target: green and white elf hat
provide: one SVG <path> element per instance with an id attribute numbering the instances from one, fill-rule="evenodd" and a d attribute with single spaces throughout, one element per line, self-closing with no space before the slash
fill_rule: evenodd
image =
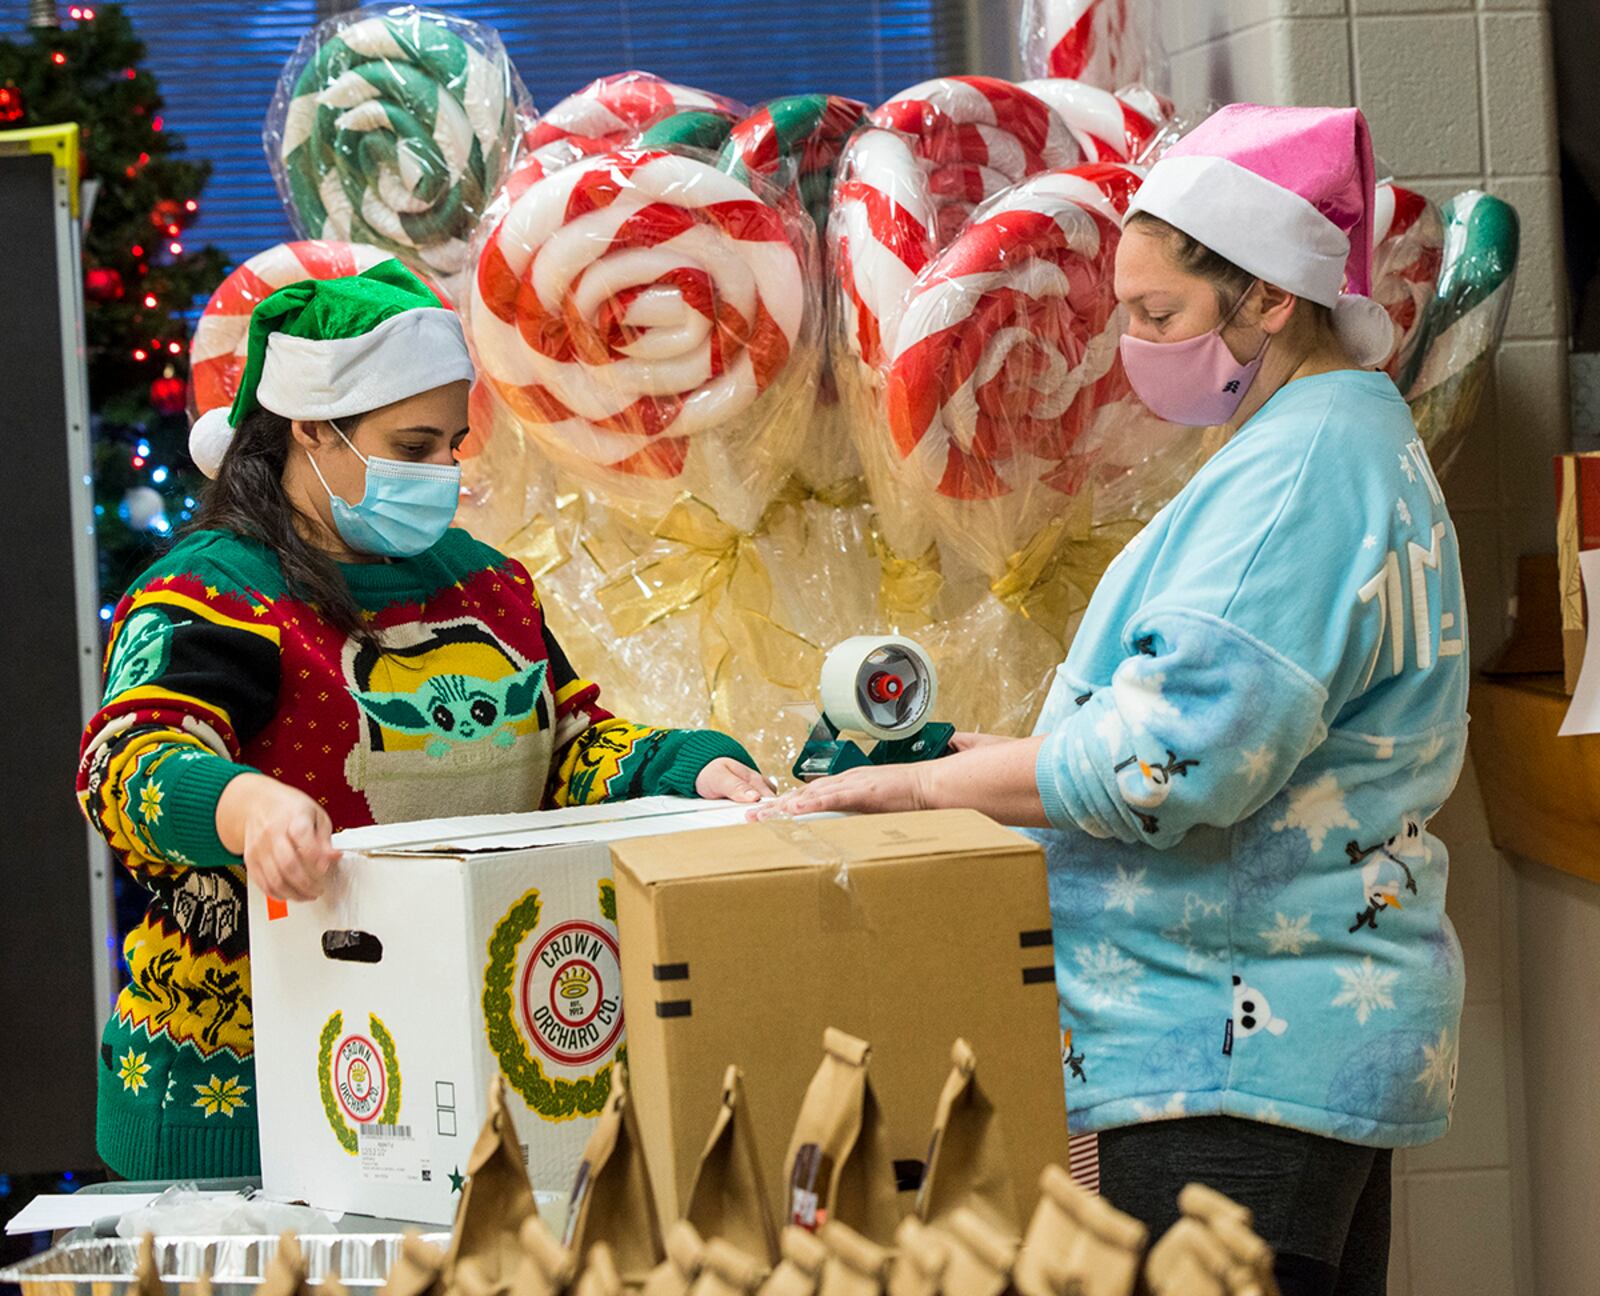
<path id="1" fill-rule="evenodd" d="M 289 419 L 320 421 L 358 415 L 457 380 L 472 380 L 474 373 L 459 315 L 441 305 L 432 291 L 397 260 L 389 259 L 360 274 L 325 280 L 306 280 L 285 286 L 261 301 L 251 314 L 246 362 L 233 405 L 209 410 L 190 427 L 190 455 L 207 478 L 216 478 L 236 428 L 258 406 Z"/>

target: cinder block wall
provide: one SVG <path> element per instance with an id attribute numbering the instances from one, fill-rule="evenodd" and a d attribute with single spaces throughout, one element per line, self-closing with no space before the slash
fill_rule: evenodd
<path id="1" fill-rule="evenodd" d="M 1396 177 L 1438 200 L 1475 186 L 1514 202 L 1522 218 L 1522 256 L 1510 325 L 1490 391 L 1461 456 L 1443 480 L 1461 540 L 1474 660 L 1482 662 L 1508 632 L 1517 556 L 1554 548 L 1550 456 L 1569 444 L 1564 288 L 1548 14 L 1543 0 L 1151 0 L 1168 54 L 1174 99 L 1192 110 L 1228 102 L 1359 104 L 1371 120 L 1378 152 Z M 1398 1157 L 1390 1291 L 1396 1296 L 1589 1290 L 1600 1276 L 1600 1232 L 1591 1219 L 1600 1180 L 1600 1105 L 1585 1097 L 1586 1077 L 1600 1074 L 1600 1033 L 1593 1026 L 1600 974 L 1588 971 L 1600 942 L 1600 890 L 1501 855 L 1489 840 L 1479 788 L 1471 766 L 1435 826 L 1452 851 L 1449 906 L 1465 949 L 1468 977 L 1455 1126 L 1446 1141 Z M 1018 1 L 970 0 L 973 67 L 1013 75 Z"/>

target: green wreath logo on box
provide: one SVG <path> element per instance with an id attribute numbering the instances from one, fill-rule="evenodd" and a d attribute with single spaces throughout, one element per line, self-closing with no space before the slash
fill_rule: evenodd
<path id="1" fill-rule="evenodd" d="M 489 940 L 482 1001 L 488 1041 L 508 1082 L 540 1117 L 553 1123 L 600 1113 L 610 1093 L 613 1057 L 624 1058 L 619 952 L 613 930 L 596 922 L 582 919 L 565 920 L 539 932 L 542 908 L 539 890 L 531 889 L 512 906 L 496 926 Z M 610 880 L 598 883 L 599 912 L 609 923 L 615 920 L 615 892 Z M 546 1073 L 545 1064 L 574 1071 L 599 1063 L 592 1073 L 575 1077 Z M 518 950 L 529 937 L 534 938 L 518 977 Z"/>
<path id="2" fill-rule="evenodd" d="M 319 1041 L 318 1064 L 319 1088 L 327 1121 L 341 1145 L 351 1156 L 358 1153 L 357 1125 L 395 1125 L 401 1106 L 402 1082 L 395 1041 L 376 1014 L 368 1014 L 369 1035 L 343 1033 L 343 1014 L 337 1010 L 325 1023 Z"/>

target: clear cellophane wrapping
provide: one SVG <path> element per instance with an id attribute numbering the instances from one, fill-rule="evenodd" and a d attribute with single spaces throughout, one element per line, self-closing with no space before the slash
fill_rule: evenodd
<path id="1" fill-rule="evenodd" d="M 458 16 L 409 5 L 362 8 L 330 17 L 305 34 L 281 75 L 264 124 L 263 145 L 289 219 L 300 237 L 362 243 L 381 248 L 456 296 L 470 259 L 470 236 L 509 172 L 521 133 L 535 117 L 526 91 L 495 30 Z"/>
<path id="2" fill-rule="evenodd" d="M 1108 90 L 1137 81 L 1163 89 L 1168 81 L 1168 63 L 1156 22 L 1157 0 L 1023 0 L 1019 48 L 1023 68 L 1030 77 L 1070 77 Z"/>

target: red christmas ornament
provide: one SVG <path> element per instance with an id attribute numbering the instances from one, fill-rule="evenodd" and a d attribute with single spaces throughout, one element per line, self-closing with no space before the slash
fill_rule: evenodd
<path id="1" fill-rule="evenodd" d="M 182 413 L 186 406 L 186 396 L 187 392 L 185 380 L 175 376 L 163 376 L 152 381 L 149 389 L 150 403 L 157 413 L 163 416 L 172 416 Z"/>
<path id="2" fill-rule="evenodd" d="M 87 271 L 85 278 L 85 293 L 88 298 L 97 303 L 105 303 L 121 299 L 125 293 L 125 287 L 122 275 L 117 269 L 110 267 L 95 267 Z"/>
<path id="3" fill-rule="evenodd" d="M 0 125 L 9 125 L 20 121 L 24 115 L 24 107 L 21 91 L 13 84 L 8 83 L 0 88 Z"/>
<path id="4" fill-rule="evenodd" d="M 155 228 L 165 230 L 175 226 L 181 228 L 192 216 L 184 210 L 182 202 L 171 199 L 162 199 L 155 204 L 150 214 L 150 222 Z"/>

